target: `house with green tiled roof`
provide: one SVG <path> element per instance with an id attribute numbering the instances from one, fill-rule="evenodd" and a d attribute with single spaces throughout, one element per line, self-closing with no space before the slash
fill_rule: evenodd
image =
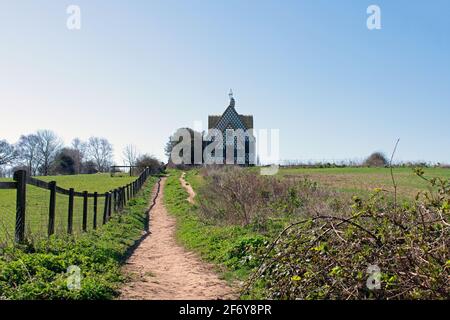
<path id="1" fill-rule="evenodd" d="M 230 96 L 230 101 L 229 105 L 221 115 L 210 115 L 208 118 L 208 128 L 210 133 L 213 130 L 218 130 L 222 133 L 223 143 L 223 164 L 254 165 L 256 160 L 255 149 L 255 138 L 253 134 L 253 115 L 243 115 L 238 113 L 236 109 L 236 102 L 233 96 L 233 93 L 230 89 L 229 98 Z M 233 146 L 233 148 L 229 148 L 230 152 L 227 157 L 227 145 Z"/>

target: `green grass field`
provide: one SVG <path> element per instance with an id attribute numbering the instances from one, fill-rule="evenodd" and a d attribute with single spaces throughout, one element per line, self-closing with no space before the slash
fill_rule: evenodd
<path id="1" fill-rule="evenodd" d="M 348 193 L 357 194 L 362 194 L 378 188 L 391 191 L 394 191 L 390 170 L 389 168 L 281 168 L 278 173 L 279 176 L 287 177 L 292 176 L 308 178 L 318 182 L 324 186 Z M 399 196 L 405 198 L 413 198 L 419 191 L 428 189 L 428 183 L 414 174 L 413 169 L 409 168 L 393 168 L 394 177 L 397 185 L 397 191 Z M 436 168 L 425 168 L 425 177 L 429 178 L 434 177 L 440 177 L 450 179 L 450 169 Z"/>
<path id="2" fill-rule="evenodd" d="M 58 186 L 68 189 L 73 188 L 77 191 L 83 191 L 103 193 L 127 184 L 137 178 L 128 176 L 118 177 L 112 177 L 108 174 L 95 174 L 93 175 L 59 176 L 37 177 L 44 181 L 56 181 Z M 47 233 L 48 217 L 49 191 L 28 185 L 27 192 L 26 231 L 30 238 L 43 236 Z M 15 222 L 15 190 L 0 190 L 0 242 L 10 242 L 13 238 Z M 56 210 L 55 233 L 64 233 L 67 229 L 67 219 L 68 197 L 64 195 L 57 194 L 56 203 Z M 73 230 L 75 234 L 81 232 L 82 224 L 82 214 L 83 198 L 75 198 L 74 205 L 74 213 Z M 92 229 L 93 225 L 93 199 L 89 198 L 88 205 L 88 230 Z M 98 208 L 98 224 L 101 224 L 104 206 L 104 199 L 99 197 Z M 0 181 L 11 181 L 11 179 L 0 179 Z"/>

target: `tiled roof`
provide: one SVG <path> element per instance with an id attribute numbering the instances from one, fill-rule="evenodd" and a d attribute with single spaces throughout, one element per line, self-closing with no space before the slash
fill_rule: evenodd
<path id="1" fill-rule="evenodd" d="M 239 116 L 241 120 L 244 124 L 248 130 L 251 129 L 253 129 L 253 116 L 251 115 L 239 115 Z"/>
<path id="2" fill-rule="evenodd" d="M 242 123 L 245 125 L 246 129 L 253 129 L 253 116 L 251 115 L 243 115 L 239 114 L 239 117 Z M 216 127 L 223 115 L 209 115 L 208 120 L 208 129 L 216 128 Z"/>

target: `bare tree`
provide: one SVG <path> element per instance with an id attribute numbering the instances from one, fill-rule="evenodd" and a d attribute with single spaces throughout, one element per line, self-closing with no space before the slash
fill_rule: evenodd
<path id="1" fill-rule="evenodd" d="M 153 173 L 157 173 L 161 172 L 164 168 L 164 164 L 158 160 L 155 156 L 145 154 L 140 156 L 139 156 L 137 160 L 136 161 L 136 165 L 140 171 L 144 170 L 146 168 L 150 168 L 151 172 Z"/>
<path id="2" fill-rule="evenodd" d="M 83 166 L 83 161 L 85 160 L 87 148 L 87 143 L 82 141 L 78 138 L 74 138 L 71 144 L 74 151 L 77 151 L 73 155 L 75 163 L 75 173 L 78 174 L 82 172 Z"/>
<path id="3" fill-rule="evenodd" d="M 18 154 L 14 146 L 10 144 L 5 140 L 0 140 L 0 166 L 10 164 L 17 158 Z"/>
<path id="4" fill-rule="evenodd" d="M 111 143 L 107 139 L 103 138 L 96 137 L 92 137 L 88 139 L 87 148 L 87 153 L 89 157 L 96 165 L 98 171 L 103 172 L 107 172 L 112 163 L 113 155 L 113 147 Z"/>
<path id="5" fill-rule="evenodd" d="M 135 166 L 136 164 L 136 162 L 139 157 L 139 153 L 135 145 L 130 144 L 126 146 L 123 151 L 123 159 L 126 164 L 130 166 Z"/>
<path id="6" fill-rule="evenodd" d="M 27 135 L 22 135 L 17 143 L 17 147 L 19 159 L 27 168 L 30 174 L 35 175 L 40 164 L 41 159 L 39 158 L 38 151 L 39 137 L 35 134 L 31 134 Z"/>
<path id="7" fill-rule="evenodd" d="M 38 140 L 38 144 L 37 148 L 38 154 L 41 160 L 41 173 L 45 176 L 49 174 L 50 168 L 54 161 L 57 154 L 62 147 L 62 143 L 60 139 L 53 131 L 47 130 L 39 130 L 37 133 Z"/>

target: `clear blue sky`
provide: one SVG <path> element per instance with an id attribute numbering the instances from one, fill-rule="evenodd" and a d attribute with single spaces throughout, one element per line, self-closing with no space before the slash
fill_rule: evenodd
<path id="1" fill-rule="evenodd" d="M 0 98 L 1 118 L 0 137 L 15 142 L 21 134 L 44 128 L 53 129 L 68 143 L 74 137 L 105 136 L 113 142 L 118 162 L 124 144 L 133 143 L 142 151 L 163 157 L 163 147 L 169 135 L 178 127 L 189 126 L 200 120 L 206 124 L 208 114 L 220 114 L 228 104 L 228 89 L 233 88 L 239 113 L 254 114 L 256 128 L 280 128 L 281 159 L 350 159 L 363 157 L 374 151 L 390 152 L 397 138 L 401 138 L 397 156 L 398 160 L 418 160 L 450 162 L 450 0 L 414 1 L 347 0 L 341 1 L 293 1 L 231 0 L 199 1 L 39 0 L 0 0 Z M 69 31 L 66 27 L 66 7 L 71 4 L 80 5 L 82 13 L 81 31 Z M 371 4 L 380 5 L 382 14 L 382 30 L 369 31 L 366 26 L 366 9 Z"/>

